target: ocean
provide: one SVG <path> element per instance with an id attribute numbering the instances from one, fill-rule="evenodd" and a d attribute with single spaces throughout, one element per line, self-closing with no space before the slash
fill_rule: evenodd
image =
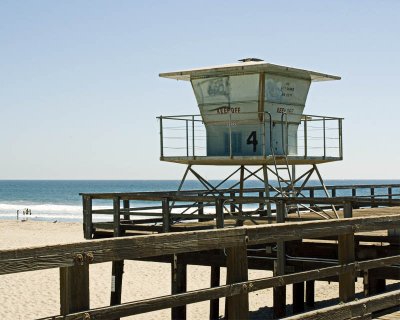
<path id="1" fill-rule="evenodd" d="M 165 191 L 177 190 L 180 180 L 0 180 L 0 219 L 16 219 L 16 214 L 18 209 L 20 214 L 19 218 L 21 219 L 23 210 L 29 208 L 32 213 L 29 217 L 30 220 L 47 221 L 82 222 L 82 201 L 79 193 L 124 192 Z M 325 180 L 325 185 L 377 184 L 400 184 L 400 180 Z M 195 181 L 185 181 L 185 189 L 203 189 L 199 182 Z M 262 187 L 261 183 L 255 180 L 246 182 L 246 187 Z M 336 196 L 350 196 L 350 190 L 343 192 L 339 189 Z M 108 207 L 109 203 L 96 202 L 97 207 Z M 383 194 L 388 191 L 384 189 L 377 189 L 375 194 Z M 366 195 L 369 190 L 365 188 L 364 193 L 358 193 L 359 196 Z M 318 185 L 319 181 L 310 181 L 310 184 Z M 135 203 L 135 206 L 145 205 L 143 203 Z M 396 189 L 395 193 L 399 193 Z"/>

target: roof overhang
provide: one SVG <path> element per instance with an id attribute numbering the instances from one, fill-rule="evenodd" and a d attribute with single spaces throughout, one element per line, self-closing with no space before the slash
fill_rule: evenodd
<path id="1" fill-rule="evenodd" d="M 341 78 L 337 76 L 301 69 L 267 63 L 263 61 L 251 61 L 208 67 L 198 68 L 173 72 L 161 73 L 159 75 L 160 77 L 189 81 L 193 79 L 227 76 L 232 75 L 255 74 L 264 72 L 270 74 L 275 74 L 294 78 L 311 79 L 311 81 L 317 81 L 340 80 Z"/>

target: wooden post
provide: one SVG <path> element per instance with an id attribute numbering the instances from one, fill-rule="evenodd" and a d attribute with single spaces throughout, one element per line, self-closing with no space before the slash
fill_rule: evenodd
<path id="1" fill-rule="evenodd" d="M 70 267 L 64 267 L 60 268 L 60 311 L 61 315 L 64 315 L 72 313 L 91 309 L 90 308 L 89 297 L 89 265 L 86 263 L 83 264 Z M 81 262 L 83 263 L 83 257 Z"/>
<path id="2" fill-rule="evenodd" d="M 233 202 L 231 202 L 230 207 L 231 214 L 232 213 L 236 211 L 236 208 Z M 231 192 L 230 193 L 230 199 L 233 200 L 235 196 L 235 192 L 233 191 Z"/>
<path id="3" fill-rule="evenodd" d="M 123 208 L 128 212 L 124 212 L 124 220 L 128 220 L 129 222 L 130 218 L 129 210 L 130 208 L 130 201 L 128 200 L 123 200 Z"/>
<path id="4" fill-rule="evenodd" d="M 223 201 L 221 198 L 217 198 L 216 201 L 216 227 L 219 228 L 224 228 L 224 224 L 223 207 Z"/>
<path id="5" fill-rule="evenodd" d="M 314 189 L 310 189 L 309 192 L 309 196 L 310 198 L 314 198 Z M 308 205 L 312 208 L 314 206 L 316 206 L 312 203 Z"/>
<path id="6" fill-rule="evenodd" d="M 83 198 L 83 223 L 84 235 L 85 239 L 92 239 L 93 232 L 92 219 L 92 199 L 89 195 L 84 195 Z"/>
<path id="7" fill-rule="evenodd" d="M 226 249 L 227 257 L 227 284 L 231 284 L 248 280 L 248 270 L 247 249 L 246 245 L 244 245 Z M 226 298 L 226 309 L 227 313 L 225 316 L 226 319 L 232 320 L 237 320 L 248 319 L 249 315 L 249 304 L 248 293 L 246 289 L 243 293 L 233 296 Z"/>
<path id="8" fill-rule="evenodd" d="M 112 262 L 112 269 L 111 290 L 110 305 L 116 305 L 121 304 L 122 286 L 122 281 L 124 266 L 124 260 L 117 260 Z M 120 197 L 116 196 L 113 200 L 114 220 L 114 232 L 113 237 L 119 237 L 123 235 L 123 232 L 121 227 L 120 218 Z M 118 319 L 120 318 L 115 318 Z"/>
<path id="9" fill-rule="evenodd" d="M 222 199 L 218 198 L 217 197 L 215 205 L 216 215 L 216 227 L 219 228 L 223 228 L 224 226 L 223 209 L 223 204 Z M 220 267 L 218 266 L 211 266 L 211 287 L 216 287 L 220 285 Z M 210 300 L 210 320 L 220 319 L 219 318 L 219 299 L 214 299 Z"/>
<path id="10" fill-rule="evenodd" d="M 312 308 L 315 306 L 315 280 L 309 280 L 311 281 L 306 281 L 306 303 L 307 307 Z"/>
<path id="11" fill-rule="evenodd" d="M 286 314 L 286 286 L 273 287 L 273 310 L 274 318 L 283 318 Z M 284 241 L 277 241 L 277 258 L 274 264 L 274 276 L 284 275 L 285 271 L 285 257 L 286 253 Z M 276 223 L 284 223 L 286 212 L 286 207 L 285 203 L 281 202 L 277 202 L 276 205 L 277 212 L 276 215 Z"/>
<path id="12" fill-rule="evenodd" d="M 171 265 L 171 280 L 172 294 L 176 294 L 183 293 L 187 291 L 187 265 L 181 262 L 181 255 L 174 254 L 173 257 L 173 261 Z M 177 319 L 182 320 L 186 319 L 186 305 L 177 307 L 171 308 L 171 319 Z"/>
<path id="13" fill-rule="evenodd" d="M 372 201 L 371 207 L 377 207 L 377 205 L 375 203 L 375 188 L 371 187 L 370 189 L 371 193 L 371 197 Z"/>
<path id="14" fill-rule="evenodd" d="M 169 232 L 170 230 L 170 225 L 171 223 L 170 218 L 170 214 L 169 199 L 167 198 L 162 198 L 162 214 L 163 224 L 162 229 L 164 233 Z"/>
<path id="15" fill-rule="evenodd" d="M 259 210 L 262 211 L 264 210 L 264 202 L 261 202 L 260 200 L 259 206 Z M 262 198 L 263 198 L 264 194 L 264 192 L 262 191 L 259 192 L 259 197 Z"/>
<path id="16" fill-rule="evenodd" d="M 296 313 L 304 312 L 305 308 L 304 307 L 304 282 L 300 282 L 298 283 L 293 283 L 293 311 L 294 315 Z"/>
<path id="17" fill-rule="evenodd" d="M 204 205 L 203 207 L 204 203 L 202 202 L 198 202 L 198 214 L 200 215 L 204 215 Z M 206 221 L 207 221 L 207 219 L 201 218 L 198 219 L 199 222 Z M 203 196 L 203 194 L 199 193 L 198 195 L 199 197 Z"/>
<path id="18" fill-rule="evenodd" d="M 379 274 L 376 270 L 372 269 L 370 270 L 364 271 L 364 295 L 367 296 L 373 295 L 385 292 L 386 288 L 386 280 L 381 278 L 379 278 Z"/>
<path id="19" fill-rule="evenodd" d="M 240 176 L 239 197 L 243 197 L 244 179 L 244 165 L 241 165 L 240 170 Z M 238 217 L 243 217 L 243 204 L 240 203 L 239 206 L 239 210 Z M 243 226 L 245 220 L 239 219 L 236 222 L 236 226 Z"/>
<path id="20" fill-rule="evenodd" d="M 349 233 L 347 234 L 339 235 L 338 240 L 338 247 L 339 263 L 344 264 L 351 263 L 355 261 L 355 250 L 354 233 Z M 353 270 L 346 272 L 339 274 L 339 298 L 341 302 L 348 302 L 354 300 L 355 294 L 355 271 Z M 352 217 L 352 206 L 350 202 L 346 202 L 344 205 L 344 218 L 348 218 Z"/>
<path id="21" fill-rule="evenodd" d="M 216 266 L 211 266 L 211 287 L 218 287 L 220 284 L 220 267 Z M 210 320 L 215 320 L 219 319 L 219 299 L 212 299 L 214 300 L 210 300 Z"/>

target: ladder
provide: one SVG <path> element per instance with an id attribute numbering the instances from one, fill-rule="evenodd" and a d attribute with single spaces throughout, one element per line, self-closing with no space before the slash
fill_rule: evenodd
<path id="1" fill-rule="evenodd" d="M 287 114 L 283 112 L 281 117 L 282 133 L 282 155 L 276 155 L 272 144 L 270 145 L 271 149 L 271 153 L 275 170 L 275 174 L 277 179 L 278 185 L 277 192 L 276 196 L 287 197 L 296 197 L 297 195 L 295 187 L 294 178 L 291 172 L 287 157 L 287 153 L 286 149 L 287 145 L 285 146 L 284 124 L 283 117 L 286 116 L 286 125 L 287 123 Z M 296 210 L 299 215 L 299 210 L 298 205 L 294 204 L 294 205 L 287 205 L 288 212 Z M 277 160 L 281 160 L 279 165 Z"/>

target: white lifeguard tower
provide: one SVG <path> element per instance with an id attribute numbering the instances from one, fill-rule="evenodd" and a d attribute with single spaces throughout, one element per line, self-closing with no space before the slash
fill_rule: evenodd
<path id="1" fill-rule="evenodd" d="M 270 190 L 275 190 L 274 196 L 300 196 L 302 190 L 313 173 L 317 173 L 319 181 L 325 186 L 316 164 L 342 160 L 342 118 L 304 115 L 303 112 L 311 83 L 319 81 L 339 80 L 340 77 L 306 70 L 271 64 L 255 58 L 248 58 L 232 64 L 166 73 L 161 73 L 159 77 L 190 81 L 200 110 L 200 115 L 160 116 L 161 160 L 188 165 L 180 187 L 180 190 L 190 171 L 206 187 L 215 192 L 219 186 L 213 186 L 193 169 L 194 165 L 240 166 L 224 182 L 240 172 L 239 182 L 241 189 L 248 177 L 255 177 L 264 182 L 266 195 L 271 197 Z M 298 177 L 294 176 L 298 165 L 308 165 L 312 167 Z M 277 184 L 271 186 L 269 176 L 277 180 Z M 248 170 L 250 166 L 257 166 L 256 170 Z M 263 171 L 261 178 L 256 174 Z"/>

